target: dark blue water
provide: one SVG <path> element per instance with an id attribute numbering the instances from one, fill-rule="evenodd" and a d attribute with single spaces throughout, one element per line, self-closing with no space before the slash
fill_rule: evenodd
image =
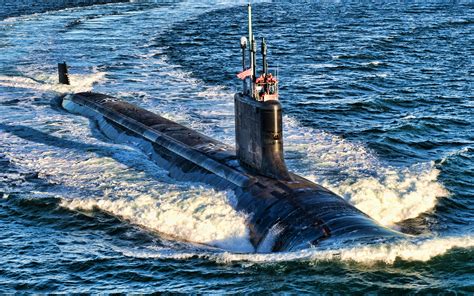
<path id="1" fill-rule="evenodd" d="M 474 95 L 474 2 L 388 2 L 374 3 L 319 1 L 300 3 L 254 3 L 254 29 L 257 37 L 268 38 L 270 68 L 278 68 L 281 101 L 285 109 L 285 148 L 289 169 L 332 189 L 384 225 L 413 235 L 411 239 L 393 244 L 367 245 L 336 245 L 328 249 L 272 254 L 256 253 L 249 241 L 245 214 L 232 209 L 233 194 L 196 183 L 177 182 L 137 150 L 110 142 L 85 118 L 74 116 L 57 107 L 57 97 L 66 92 L 92 90 L 111 94 L 152 110 L 228 143 L 233 143 L 233 93 L 241 87 L 235 75 L 240 69 L 239 37 L 246 34 L 246 4 L 139 1 L 88 6 L 92 1 L 59 1 L 42 5 L 32 1 L 6 1 L 0 11 L 0 269 L 1 292 L 102 292 L 265 293 L 435 293 L 446 292 L 468 294 L 474 292 Z M 55 63 L 65 60 L 72 66 L 72 87 L 56 85 Z"/>

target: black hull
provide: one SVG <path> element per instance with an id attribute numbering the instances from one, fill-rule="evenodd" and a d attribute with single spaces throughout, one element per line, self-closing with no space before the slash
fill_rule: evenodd
<path id="1" fill-rule="evenodd" d="M 239 165 L 234 148 L 146 110 L 106 95 L 93 93 L 79 93 L 65 96 L 63 106 L 66 110 L 84 115 L 96 121 L 103 133 L 116 141 L 127 142 L 135 138 L 142 139 L 140 147 L 149 157 L 170 171 L 170 175 L 178 179 L 207 183 L 220 189 L 229 189 L 234 190 L 237 202 L 236 209 L 250 214 L 248 222 L 253 245 L 257 248 L 262 242 L 272 240 L 272 251 L 288 251 L 306 248 L 317 245 L 323 241 L 333 239 L 370 241 L 388 238 L 395 238 L 403 235 L 381 226 L 365 214 L 332 192 L 310 181 L 291 173 L 289 178 L 277 179 L 252 173 Z"/>

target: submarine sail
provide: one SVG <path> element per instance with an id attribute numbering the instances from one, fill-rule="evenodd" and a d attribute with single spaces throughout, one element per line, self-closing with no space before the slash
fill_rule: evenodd
<path id="1" fill-rule="evenodd" d="M 108 95 L 91 92 L 68 94 L 62 98 L 62 107 L 70 112 L 86 116 L 92 120 L 107 137 L 121 143 L 139 143 L 140 149 L 159 165 L 167 169 L 173 178 L 206 183 L 220 189 L 233 190 L 237 201 L 236 210 L 248 213 L 248 224 L 252 243 L 257 250 L 270 234 L 274 236 L 271 251 L 291 251 L 317 246 L 324 241 L 339 240 L 370 240 L 385 238 L 396 238 L 403 235 L 379 224 L 339 196 L 327 189 L 289 171 L 285 163 L 283 147 L 282 106 L 279 100 L 278 79 L 268 71 L 266 41 L 262 39 L 261 49 L 262 57 L 262 71 L 257 78 L 256 55 L 256 45 L 251 26 L 251 7 L 249 4 L 249 68 L 246 69 L 245 55 L 247 43 L 246 38 L 241 39 L 243 72 L 238 75 L 243 80 L 241 92 L 235 94 L 235 148 L 149 111 Z M 61 73 L 68 73 L 64 65 Z"/>

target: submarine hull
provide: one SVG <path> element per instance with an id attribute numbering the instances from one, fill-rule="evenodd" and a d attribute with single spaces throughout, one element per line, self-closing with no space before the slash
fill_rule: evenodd
<path id="1" fill-rule="evenodd" d="M 292 251 L 316 246 L 324 242 L 343 240 L 357 240 L 369 241 L 402 237 L 402 234 L 381 226 L 368 216 L 334 193 L 300 176 L 290 173 L 284 178 L 274 178 L 255 173 L 239 163 L 234 147 L 225 144 L 149 111 L 107 95 L 95 93 L 67 94 L 62 101 L 62 107 L 71 112 L 86 116 L 95 122 L 101 131 L 108 137 L 117 142 L 137 145 L 145 154 L 170 172 L 175 179 L 206 183 L 221 189 L 233 190 L 237 201 L 236 210 L 248 213 L 248 222 L 252 243 L 257 250 L 263 245 L 272 245 L 267 251 Z"/>

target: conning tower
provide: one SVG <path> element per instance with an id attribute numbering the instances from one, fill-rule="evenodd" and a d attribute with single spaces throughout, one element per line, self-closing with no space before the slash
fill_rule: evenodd
<path id="1" fill-rule="evenodd" d="M 236 152 L 240 165 L 253 172 L 265 176 L 285 180 L 291 179 L 284 160 L 282 120 L 282 107 L 278 99 L 278 81 L 276 76 L 269 72 L 267 61 L 267 49 L 266 40 L 262 38 L 261 48 L 262 60 L 262 73 L 257 78 L 256 59 L 256 42 L 252 30 L 252 22 L 251 5 L 248 4 L 248 28 L 249 68 L 246 67 L 245 56 L 247 37 L 241 37 L 242 59 L 243 71 L 237 75 L 243 82 L 243 89 L 241 93 L 236 93 L 234 98 L 235 108 Z"/>

